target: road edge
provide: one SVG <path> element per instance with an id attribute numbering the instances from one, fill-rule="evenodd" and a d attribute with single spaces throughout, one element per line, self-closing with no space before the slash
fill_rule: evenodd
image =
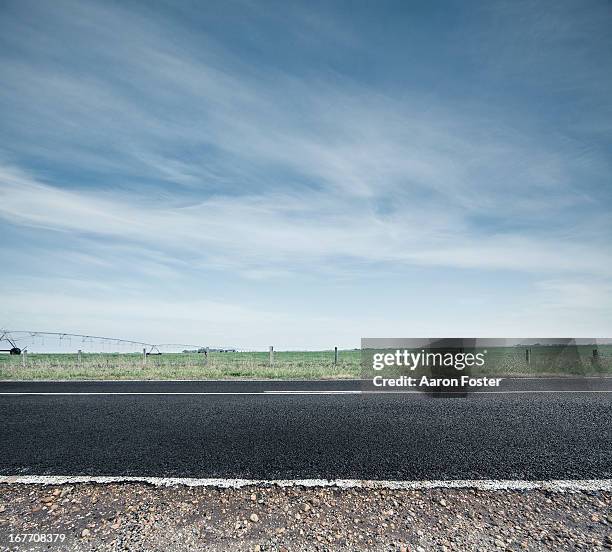
<path id="1" fill-rule="evenodd" d="M 370 489 L 415 490 L 444 488 L 455 489 L 474 489 L 486 491 L 497 491 L 502 490 L 521 491 L 542 490 L 552 492 L 571 492 L 612 491 L 612 479 L 562 480 L 540 480 L 536 481 L 522 480 L 424 480 L 410 481 L 339 479 L 319 479 L 271 480 L 212 478 L 184 478 L 133 476 L 116 476 L 16 475 L 0 476 L 0 485 L 18 484 L 23 485 L 107 484 L 128 483 L 141 483 L 150 485 L 171 487 L 176 486 L 230 488 L 239 488 L 252 486 L 267 487 L 333 487 L 341 489 Z"/>

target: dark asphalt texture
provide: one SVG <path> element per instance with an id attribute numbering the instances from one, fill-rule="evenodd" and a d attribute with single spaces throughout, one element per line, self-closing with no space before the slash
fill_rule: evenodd
<path id="1" fill-rule="evenodd" d="M 441 398 L 419 393 L 323 395 L 94 395 L 72 396 L 0 395 L 0 475 L 118 475 L 184 477 L 230 477 L 264 479 L 343 478 L 409 480 L 438 479 L 612 479 L 612 393 L 546 393 L 478 394 Z M 303 390 L 362 389 L 361 382 L 101 382 L 37 383 L 1 382 L 1 393 L 36 392 L 219 392 L 282 389 Z M 542 380 L 507 384 L 519 390 L 541 389 Z M 610 389 L 610 380 L 588 382 L 588 389 Z M 547 385 L 574 388 L 576 384 L 549 381 Z"/>

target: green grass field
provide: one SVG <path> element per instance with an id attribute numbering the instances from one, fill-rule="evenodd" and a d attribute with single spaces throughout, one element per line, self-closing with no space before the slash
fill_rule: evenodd
<path id="1" fill-rule="evenodd" d="M 144 365 L 142 354 L 117 354 L 113 353 L 83 354 L 80 363 L 76 354 L 28 354 L 25 368 L 22 357 L 6 355 L 0 356 L 0 379 L 185 379 L 223 379 L 240 378 L 263 379 L 336 379 L 358 378 L 360 374 L 360 351 L 339 351 L 338 363 L 334 365 L 334 351 L 310 351 L 306 352 L 275 352 L 273 366 L 269 365 L 269 352 L 209 353 L 207 359 L 203 354 L 189 353 L 172 353 L 148 356 Z"/>
<path id="2" fill-rule="evenodd" d="M 0 355 L 0 380 L 33 379 L 228 379 L 236 378 L 253 379 L 342 379 L 367 377 L 381 374 L 370 369 L 361 370 L 361 350 L 338 351 L 338 364 L 334 363 L 334 351 L 274 352 L 274 363 L 270 365 L 268 352 L 209 353 L 207 359 L 203 354 L 187 353 L 170 353 L 148 356 L 145 364 L 141 354 L 98 353 L 94 354 L 82 354 L 80 363 L 77 354 L 28 354 L 25 360 L 22 356 Z M 470 368 L 469 373 L 475 375 L 581 375 L 612 374 L 612 345 L 598 347 L 598 356 L 593 357 L 593 346 L 580 346 L 564 350 L 553 347 L 532 347 L 528 363 L 525 348 L 515 347 L 490 348 L 487 354 L 487 365 L 482 368 Z"/>

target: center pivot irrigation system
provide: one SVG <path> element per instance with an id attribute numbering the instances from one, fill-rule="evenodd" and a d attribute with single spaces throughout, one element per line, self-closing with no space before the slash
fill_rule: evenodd
<path id="1" fill-rule="evenodd" d="M 111 352 L 121 349 L 130 349 L 136 352 L 141 350 L 147 355 L 161 355 L 163 350 L 173 350 L 182 351 L 189 349 L 195 352 L 206 352 L 210 348 L 197 345 L 170 343 L 155 344 L 125 339 L 69 333 L 14 330 L 7 330 L 1 329 L 0 335 L 0 352 L 12 355 L 20 355 L 37 345 L 41 348 L 46 348 L 46 344 L 54 343 L 57 348 L 79 344 L 82 348 L 88 347 L 93 348 L 97 347 L 99 351 Z"/>

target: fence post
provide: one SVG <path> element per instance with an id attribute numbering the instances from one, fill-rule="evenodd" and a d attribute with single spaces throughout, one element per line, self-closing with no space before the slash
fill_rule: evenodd
<path id="1" fill-rule="evenodd" d="M 27 350 L 23 350 L 25 351 L 22 351 L 22 367 L 25 368 L 26 368 L 27 358 Z"/>
<path id="2" fill-rule="evenodd" d="M 143 348 L 143 367 L 146 366 L 146 360 L 147 356 L 146 353 L 146 348 Z"/>
<path id="3" fill-rule="evenodd" d="M 599 353 L 598 349 L 593 349 L 592 354 L 593 358 L 596 360 L 598 359 Z"/>
<path id="4" fill-rule="evenodd" d="M 339 347 L 335 346 L 334 351 L 334 365 L 337 365 L 338 361 L 338 348 Z"/>
<path id="5" fill-rule="evenodd" d="M 531 363 L 530 349 L 528 348 L 526 348 L 526 361 L 527 365 L 530 365 Z"/>
<path id="6" fill-rule="evenodd" d="M 78 365 L 79 369 L 82 368 L 82 352 L 79 348 L 77 355 Z"/>
<path id="7" fill-rule="evenodd" d="M 207 366 L 209 362 L 208 356 L 209 352 L 209 347 L 206 347 L 204 353 L 204 364 Z"/>
<path id="8" fill-rule="evenodd" d="M 272 366 L 274 361 L 274 351 L 273 346 L 269 346 L 269 362 L 270 366 Z"/>

